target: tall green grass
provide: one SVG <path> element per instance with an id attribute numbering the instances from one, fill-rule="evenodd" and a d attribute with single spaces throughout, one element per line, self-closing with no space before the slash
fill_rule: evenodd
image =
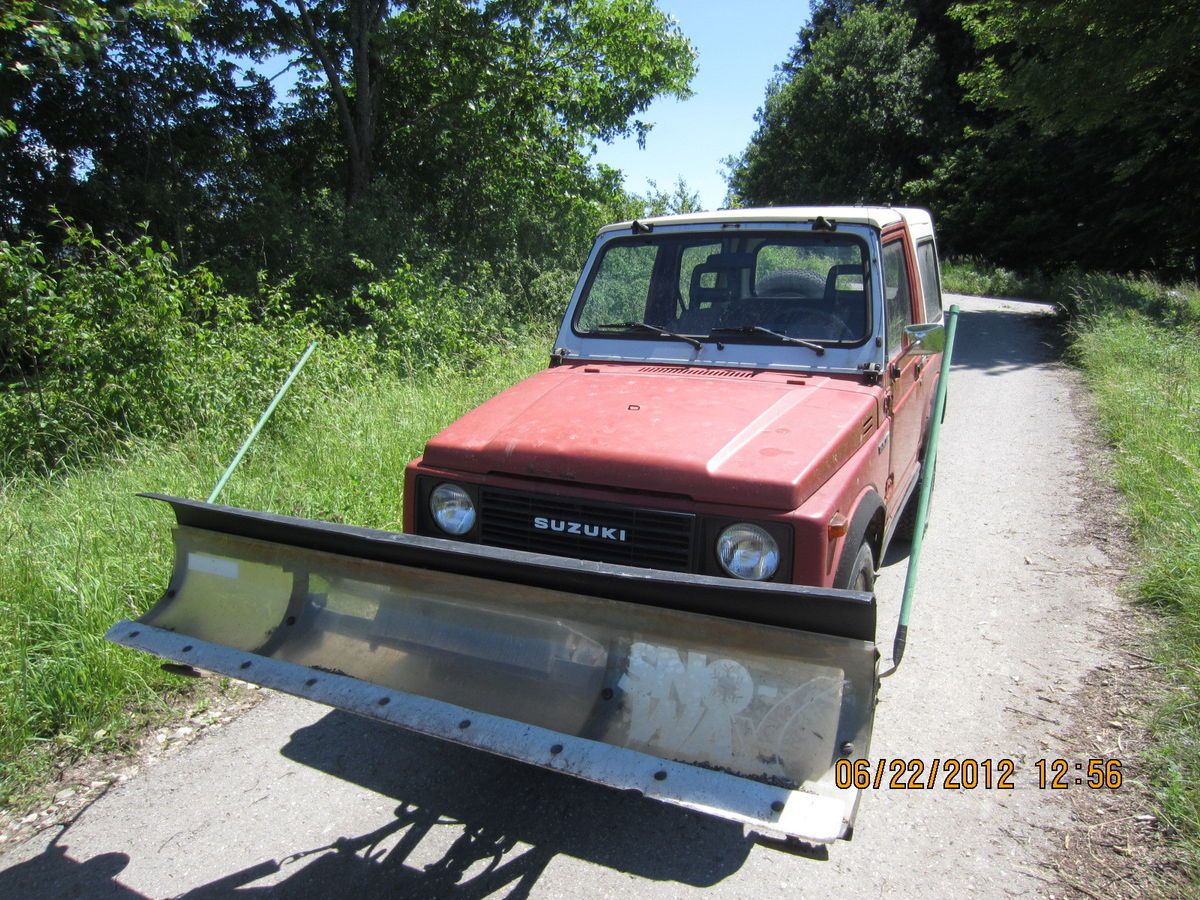
<path id="1" fill-rule="evenodd" d="M 1200 355 L 1200 291 L 1193 287 L 1165 288 L 1143 279 L 1119 285 L 1101 281 L 1075 286 L 1081 311 L 1072 346 L 1098 402 L 1100 422 L 1115 451 L 1114 478 L 1124 494 L 1141 557 L 1136 586 L 1139 596 L 1166 616 L 1156 654 L 1168 675 L 1167 688 L 1150 721 L 1154 742 L 1148 756 L 1164 819 L 1184 838 L 1191 851 L 1195 875 L 1200 881 L 1200 390 L 1195 377 Z"/>
<path id="2" fill-rule="evenodd" d="M 95 748 L 97 744 L 120 745 L 136 732 L 138 725 L 164 708 L 163 698 L 190 689 L 192 682 L 162 672 L 152 657 L 105 643 L 103 633 L 117 619 L 140 615 L 158 598 L 169 572 L 171 515 L 165 506 L 133 496 L 147 490 L 203 499 L 243 435 L 191 432 L 169 444 L 123 443 L 119 455 L 94 468 L 62 471 L 52 477 L 26 477 L 0 485 L 0 803 L 8 803 L 46 775 L 54 761 Z M 410 379 L 381 375 L 339 386 L 322 372 L 319 351 L 274 420 L 228 485 L 222 503 L 395 530 L 400 525 L 403 468 L 421 449 L 426 438 L 484 399 L 546 364 L 550 343 L 545 336 L 527 336 L 493 348 L 490 358 L 469 373 L 447 369 Z"/>

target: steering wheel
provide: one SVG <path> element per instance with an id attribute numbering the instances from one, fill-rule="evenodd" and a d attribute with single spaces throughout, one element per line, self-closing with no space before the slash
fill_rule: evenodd
<path id="1" fill-rule="evenodd" d="M 816 309 L 807 309 L 788 316 L 779 329 L 785 333 L 792 334 L 794 324 L 801 323 L 806 327 L 814 324 L 819 326 L 823 325 L 828 327 L 828 335 L 818 334 L 799 334 L 795 336 L 819 340 L 854 340 L 856 336 L 851 331 L 846 322 L 841 318 L 831 313 Z"/>

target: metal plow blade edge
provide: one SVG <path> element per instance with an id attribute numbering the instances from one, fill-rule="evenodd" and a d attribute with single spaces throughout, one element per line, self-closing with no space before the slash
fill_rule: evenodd
<path id="1" fill-rule="evenodd" d="M 252 682 L 387 723 L 744 824 L 757 831 L 821 844 L 849 836 L 859 792 L 834 786 L 836 761 L 866 757 L 877 685 L 874 599 L 866 594 L 744 582 L 593 563 L 304 520 L 161 497 L 176 509 L 175 565 L 165 597 L 140 620 L 116 623 L 107 639 L 177 662 Z"/>

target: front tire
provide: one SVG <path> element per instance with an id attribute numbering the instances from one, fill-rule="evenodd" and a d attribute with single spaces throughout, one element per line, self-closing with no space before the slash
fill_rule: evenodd
<path id="1" fill-rule="evenodd" d="M 874 554 L 869 543 L 863 542 L 859 547 L 844 583 L 835 585 L 836 587 L 870 593 L 874 592 L 876 569 Z"/>

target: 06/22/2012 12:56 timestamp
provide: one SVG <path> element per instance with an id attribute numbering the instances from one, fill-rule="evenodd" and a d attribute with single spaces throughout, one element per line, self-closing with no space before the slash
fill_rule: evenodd
<path id="1" fill-rule="evenodd" d="M 838 788 L 880 789 L 1013 790 L 1019 781 L 1017 762 L 1010 758 L 969 758 L 923 759 L 839 759 L 835 765 L 835 783 Z M 1122 763 L 1119 759 L 1097 758 L 1074 762 L 1061 758 L 1043 759 L 1033 762 L 1034 783 L 1038 789 L 1064 790 L 1073 787 L 1098 790 L 1116 790 L 1122 786 Z"/>

